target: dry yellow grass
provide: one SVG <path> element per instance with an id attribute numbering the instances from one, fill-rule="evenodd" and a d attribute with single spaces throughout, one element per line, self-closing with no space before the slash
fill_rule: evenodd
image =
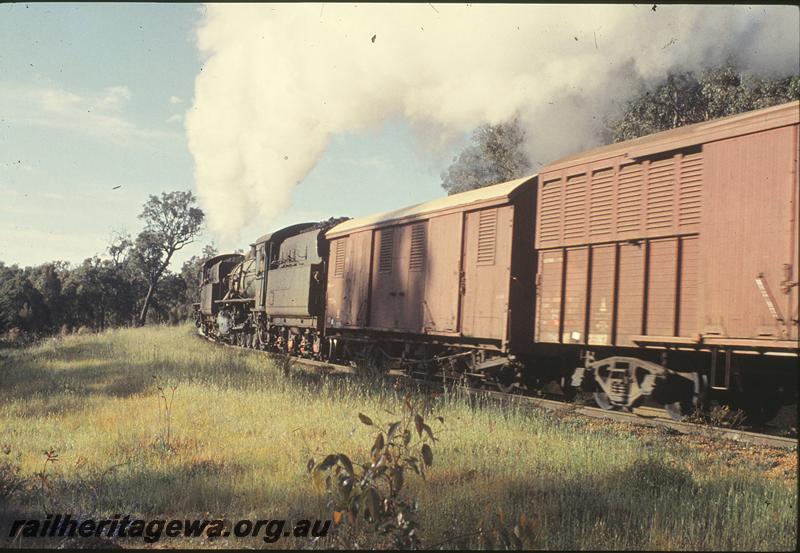
<path id="1" fill-rule="evenodd" d="M 313 488 L 305 468 L 308 458 L 341 451 L 364 460 L 375 431 L 358 423 L 358 411 L 389 423 L 401 397 L 395 390 L 341 376 L 314 377 L 295 372 L 288 379 L 260 353 L 219 347 L 196 338 L 191 327 L 156 327 L 50 340 L 26 350 L 0 350 L 0 460 L 18 467 L 27 487 L 0 505 L 0 545 L 8 545 L 8 520 L 18 516 L 43 517 L 43 509 L 100 517 L 121 513 L 146 518 L 215 517 L 265 519 L 331 518 L 322 495 Z M 536 531 L 525 547 L 555 549 L 702 549 L 770 550 L 795 548 L 797 504 L 796 474 L 770 472 L 770 451 L 755 457 L 707 450 L 659 433 L 626 432 L 618 425 L 589 424 L 582 419 L 488 406 L 472 408 L 456 397 L 441 397 L 437 406 L 446 424 L 432 423 L 439 439 L 428 481 L 409 478 L 408 493 L 419 497 L 423 544 L 492 524 L 501 510 L 508 519 L 524 514 L 535 521 Z M 166 541 L 171 547 L 212 546 L 266 547 L 260 539 L 208 542 L 185 539 Z M 169 444 L 156 385 L 175 386 Z M 42 471 L 45 449 L 57 451 L 60 460 L 47 466 L 49 488 L 43 491 L 36 473 Z M 24 537 L 11 545 L 26 547 L 58 544 Z M 290 539 L 275 546 L 303 547 L 306 541 Z M 481 543 L 472 537 L 464 544 L 476 548 Z"/>

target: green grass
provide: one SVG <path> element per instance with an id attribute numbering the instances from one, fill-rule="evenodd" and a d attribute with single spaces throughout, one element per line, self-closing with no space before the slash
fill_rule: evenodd
<path id="1" fill-rule="evenodd" d="M 18 467 L 25 487 L 4 501 L 0 495 L 0 545 L 28 547 L 57 544 L 30 538 L 9 542 L 9 518 L 43 517 L 44 510 L 102 517 L 122 512 L 144 518 L 331 518 L 323 495 L 315 489 L 306 470 L 306 460 L 337 451 L 363 462 L 376 432 L 358 421 L 359 411 L 388 423 L 400 405 L 402 392 L 343 376 L 314 377 L 294 371 L 289 379 L 261 353 L 219 347 L 196 338 L 191 327 L 153 327 L 50 340 L 23 350 L 0 350 L 0 463 Z M 408 477 L 407 493 L 419 499 L 423 543 L 431 544 L 493 524 L 501 510 L 506 521 L 524 514 L 535 521 L 535 530 L 524 546 L 539 549 L 666 549 L 793 550 L 797 541 L 797 483 L 794 471 L 776 472 L 771 465 L 796 463 L 796 454 L 727 446 L 699 447 L 659 431 L 636 431 L 619 424 L 601 424 L 570 416 L 556 416 L 519 407 L 471 406 L 459 398 L 444 396 L 438 399 L 436 414 L 444 417 L 445 424 L 431 423 L 440 440 L 434 446 L 435 460 L 426 480 Z M 170 445 L 164 445 L 165 426 L 156 385 L 175 386 Z M 183 539 L 168 542 L 172 546 L 266 546 L 260 539 L 208 543 Z M 44 469 L 44 451 L 53 448 L 60 459 L 47 465 L 47 486 L 35 475 Z M 307 541 L 278 541 L 276 546 L 303 547 Z M 464 545 L 480 547 L 478 538 L 469 538 Z"/>

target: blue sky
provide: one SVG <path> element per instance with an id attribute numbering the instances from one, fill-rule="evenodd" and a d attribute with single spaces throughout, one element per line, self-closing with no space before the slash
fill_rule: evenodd
<path id="1" fill-rule="evenodd" d="M 186 145 L 183 117 L 192 104 L 194 80 L 203 66 L 195 44 L 195 30 L 204 7 L 194 4 L 1 4 L 0 9 L 0 259 L 7 264 L 33 265 L 57 259 L 78 262 L 95 254 L 103 255 L 112 231 L 123 230 L 135 235 L 143 226 L 137 217 L 148 195 L 173 190 L 194 189 L 193 162 Z M 397 117 L 372 130 L 335 136 L 311 173 L 293 190 L 294 205 L 274 220 L 251 224 L 242 231 L 243 243 L 275 228 L 301 221 L 344 215 L 363 215 L 441 196 L 439 173 L 442 167 L 420 158 L 408 127 Z M 178 255 L 174 267 L 215 238 L 208 232 Z"/>
<path id="2" fill-rule="evenodd" d="M 260 235 L 297 222 L 376 213 L 443 196 L 439 175 L 479 124 L 502 122 L 517 114 L 527 133 L 526 148 L 533 161 L 546 162 L 597 144 L 603 118 L 613 114 L 646 83 L 654 84 L 671 71 L 699 70 L 737 57 L 743 71 L 763 76 L 796 74 L 800 56 L 797 7 L 661 5 L 655 11 L 648 5 L 341 4 L 241 5 L 155 4 L 17 4 L 0 4 L 0 261 L 29 265 L 60 259 L 75 263 L 104 252 L 113 231 L 140 232 L 143 223 L 136 217 L 150 194 L 189 189 L 197 193 L 218 229 L 241 237 L 224 248 L 243 247 Z M 219 245 L 224 237 L 208 231 L 176 256 L 173 269 L 211 240 Z"/>

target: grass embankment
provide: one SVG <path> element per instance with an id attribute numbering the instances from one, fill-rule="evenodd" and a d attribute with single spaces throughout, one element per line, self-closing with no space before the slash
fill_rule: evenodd
<path id="1" fill-rule="evenodd" d="M 121 513 L 143 518 L 330 519 L 324 496 L 313 487 L 305 466 L 308 458 L 344 451 L 356 461 L 364 461 L 376 431 L 358 422 L 359 411 L 389 423 L 401 400 L 400 392 L 344 377 L 288 377 L 260 353 L 219 347 L 196 338 L 189 327 L 121 330 L 50 340 L 25 350 L 0 350 L 0 463 L 17 468 L 25 486 L 5 501 L 0 497 L 0 544 L 28 547 L 58 544 L 31 538 L 8 541 L 9 518 L 44 517 L 44 511 L 101 517 Z M 518 408 L 472 407 L 457 398 L 442 397 L 435 414 L 444 416 L 445 424 L 431 423 L 440 440 L 434 446 L 435 458 L 426 482 L 407 475 L 407 493 L 419 499 L 423 543 L 433 544 L 452 534 L 467 533 L 496 522 L 498 509 L 510 520 L 523 514 L 535 521 L 535 530 L 525 547 L 553 549 L 722 549 L 751 550 L 794 549 L 797 538 L 797 484 L 795 471 L 780 468 L 796 466 L 796 454 L 734 446 L 702 445 L 658 431 L 644 431 Z M 161 540 L 174 547 L 219 545 L 266 546 L 260 539 Z M 169 443 L 157 385 L 164 387 L 168 398 L 175 384 Z M 308 541 L 280 540 L 274 546 L 302 547 Z M 56 451 L 59 461 L 45 464 L 45 449 Z M 472 537 L 466 544 L 478 548 L 481 543 Z M 46 471 L 45 483 L 35 474 Z"/>

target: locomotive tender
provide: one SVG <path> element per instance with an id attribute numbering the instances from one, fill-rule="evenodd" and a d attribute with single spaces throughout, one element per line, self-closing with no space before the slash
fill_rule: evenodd
<path id="1" fill-rule="evenodd" d="M 204 264 L 197 321 L 203 333 L 231 343 L 315 358 L 358 363 L 379 368 L 403 368 L 412 373 L 493 384 L 503 390 L 556 385 L 567 396 L 579 388 L 593 393 L 600 407 L 629 409 L 648 399 L 663 405 L 672 417 L 681 418 L 710 395 L 744 409 L 755 422 L 769 420 L 783 404 L 796 403 L 798 347 L 798 135 L 800 102 L 793 102 L 597 148 L 550 163 L 539 174 L 368 217 L 295 225 L 257 239 L 248 255 L 217 256 Z"/>

